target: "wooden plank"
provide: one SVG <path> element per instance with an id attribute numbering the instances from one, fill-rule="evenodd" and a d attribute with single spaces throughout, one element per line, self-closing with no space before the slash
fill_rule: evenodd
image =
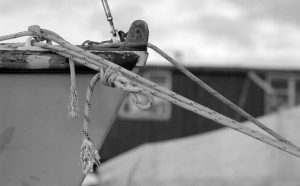
<path id="1" fill-rule="evenodd" d="M 259 87 L 264 90 L 267 94 L 272 95 L 276 95 L 276 92 L 272 86 L 266 82 L 261 78 L 254 72 L 252 71 L 251 70 L 248 74 L 249 79 L 250 79 Z"/>
<path id="2" fill-rule="evenodd" d="M 131 71 L 136 65 L 140 67 L 144 66 L 148 56 L 147 49 L 147 45 L 149 33 L 148 27 L 146 22 L 139 20 L 133 22 L 129 30 L 123 39 L 126 40 L 122 43 L 117 43 L 117 46 L 114 46 L 115 43 L 107 43 L 105 44 L 91 41 L 85 42 L 87 45 L 80 45 L 80 47 L 93 53 L 107 60 L 117 64 Z M 0 43 L 0 69 L 63 69 L 68 68 L 68 59 L 56 54 L 56 53 L 32 46 L 25 46 L 24 48 L 24 43 Z"/>
<path id="3" fill-rule="evenodd" d="M 0 68 L 26 69 L 59 69 L 68 68 L 68 59 L 64 57 L 50 51 L 44 50 L 37 51 L 29 50 L 0 50 Z M 135 53 L 131 52 L 101 51 L 91 51 L 95 54 L 119 65 L 130 70 L 136 65 L 138 61 L 140 56 Z"/>

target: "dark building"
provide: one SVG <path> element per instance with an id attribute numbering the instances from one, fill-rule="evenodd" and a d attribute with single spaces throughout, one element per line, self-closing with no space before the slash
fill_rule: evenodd
<path id="1" fill-rule="evenodd" d="M 270 69 L 248 68 L 220 67 L 190 67 L 189 70 L 202 80 L 234 103 L 241 107 L 253 116 L 257 117 L 284 107 L 290 107 L 300 103 L 300 71 L 289 69 Z M 162 100 L 156 99 L 156 104 L 150 111 L 141 111 L 135 108 L 131 102 L 126 100 L 120 109 L 119 115 L 111 129 L 101 151 L 101 154 L 104 160 L 108 159 L 143 143 L 160 141 L 188 136 L 190 135 L 199 134 L 219 129 L 224 126 L 209 120 Z M 239 121 L 244 121 L 245 119 L 215 98 L 179 71 L 170 66 L 146 66 L 141 73 L 144 77 L 153 81 L 171 90 L 197 102 L 216 111 Z"/>

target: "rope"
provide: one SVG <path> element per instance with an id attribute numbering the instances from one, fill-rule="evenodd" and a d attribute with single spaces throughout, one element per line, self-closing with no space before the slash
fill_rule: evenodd
<path id="1" fill-rule="evenodd" d="M 69 99 L 68 109 L 69 111 L 68 117 L 69 117 L 73 118 L 78 117 L 79 114 L 78 99 L 76 87 L 75 66 L 74 61 L 70 59 L 69 62 L 70 69 L 71 83 Z"/>
<path id="2" fill-rule="evenodd" d="M 12 39 L 21 37 L 26 36 L 33 36 L 33 32 L 29 31 L 23 31 L 25 32 L 20 32 L 13 34 L 8 35 L 0 36 L 0 41 L 3 41 Z"/>
<path id="3" fill-rule="evenodd" d="M 275 140 L 259 132 L 241 124 L 227 117 L 215 112 L 186 98 L 183 98 L 179 95 L 171 91 L 166 94 L 156 91 L 154 87 L 159 88 L 157 84 L 151 84 L 155 86 L 151 88 L 143 86 L 136 82 L 132 82 L 132 89 L 137 88 L 135 87 L 140 86 L 140 92 L 148 92 L 150 94 L 166 100 L 193 112 L 228 127 L 243 133 L 256 139 L 266 143 L 289 153 L 298 157 L 300 157 L 300 149 L 296 148 L 284 143 L 281 141 Z M 83 60 L 76 58 L 72 58 L 76 61 L 84 65 L 87 61 L 81 61 Z M 127 91 L 130 90 L 125 88 L 121 86 L 120 88 Z M 66 54 L 65 57 L 69 57 Z M 101 66 L 99 64 L 95 66 Z M 184 100 L 180 100 L 181 97 Z M 95 69 L 98 67 L 94 67 Z"/>
<path id="4" fill-rule="evenodd" d="M 84 113 L 84 117 L 83 134 L 84 134 L 83 139 L 83 143 L 81 147 L 80 157 L 81 161 L 81 165 L 83 173 L 87 175 L 89 173 L 93 172 L 94 170 L 94 166 L 99 166 L 100 164 L 100 156 L 91 139 L 88 132 L 89 132 L 90 120 L 89 115 L 91 107 L 91 98 L 94 91 L 94 88 L 96 84 L 100 79 L 103 74 L 103 70 L 100 71 L 100 72 L 93 76 L 88 86 L 85 103 Z"/>
<path id="5" fill-rule="evenodd" d="M 82 170 L 84 174 L 87 174 L 93 172 L 95 166 L 100 166 L 100 157 L 98 152 L 93 143 L 89 134 L 90 120 L 90 116 L 89 116 L 91 108 L 91 98 L 93 94 L 96 83 L 100 80 L 105 85 L 110 87 L 114 87 L 118 86 L 118 87 L 131 92 L 132 94 L 136 94 L 137 90 L 131 87 L 130 88 L 126 86 L 128 83 L 127 79 L 123 77 L 117 72 L 110 68 L 100 68 L 99 72 L 95 75 L 94 75 L 89 84 L 86 95 L 84 113 L 84 119 L 83 132 L 84 136 L 80 154 Z M 139 98 L 135 98 L 135 103 L 140 107 L 144 109 L 149 109 L 149 104 L 144 105 L 140 103 Z M 118 76 L 118 80 L 116 80 L 117 78 Z"/>
<path id="6" fill-rule="evenodd" d="M 150 43 L 148 43 L 148 47 L 154 50 L 155 51 L 171 63 L 179 70 L 188 77 L 204 89 L 215 97 L 226 105 L 228 106 L 235 111 L 240 114 L 248 120 L 249 120 L 262 129 L 277 139 L 292 146 L 297 147 L 297 146 L 292 143 L 286 139 L 285 139 L 278 134 L 276 132 L 269 128 L 239 107 L 219 93 L 212 88 L 189 71 L 182 65 L 176 61 L 156 46 Z"/>
<path id="7" fill-rule="evenodd" d="M 98 71 L 100 72 L 94 77 L 90 83 L 92 85 L 99 77 L 103 82 L 110 80 L 104 84 L 114 87 L 116 87 L 129 92 L 142 95 L 143 96 L 135 96 L 139 99 L 144 97 L 151 101 L 153 95 L 154 96 L 164 99 L 172 103 L 218 123 L 238 131 L 258 140 L 270 145 L 295 156 L 300 158 L 300 149 L 286 141 L 280 136 L 275 139 L 250 128 L 234 120 L 212 110 L 204 106 L 186 98 L 172 91 L 162 87 L 148 80 L 141 77 L 140 76 L 98 56 L 72 45 L 59 36 L 55 33 L 44 29 L 39 29 L 41 30 L 39 38 L 55 42 L 61 45 L 61 47 L 37 42 L 33 42 L 33 45 L 41 47 L 57 53 L 78 63 Z M 84 173 L 91 171 L 91 165 L 98 165 L 98 158 L 92 147 L 92 142 L 88 134 L 89 122 L 88 115 L 90 102 L 86 101 L 87 109 L 85 106 L 85 113 L 84 126 L 84 133 L 83 148 L 87 152 L 81 154 L 84 163 L 81 165 L 84 165 L 83 169 Z M 88 160 L 84 154 L 87 154 L 93 156 L 94 160 Z M 90 85 L 87 94 L 87 99 L 89 94 L 92 95 L 92 90 Z M 26 34 L 34 35 L 40 32 L 30 32 Z M 102 71 L 108 75 L 105 77 L 101 77 Z M 200 82 L 198 83 L 210 90 L 206 85 Z M 9 39 L 17 35 L 11 35 L 5 38 Z M 218 95 L 214 90 L 210 92 L 214 95 Z M 138 100 L 137 103 L 144 103 L 144 100 Z M 149 44 L 149 47 L 155 48 L 153 45 Z M 144 105 L 152 105 L 152 103 L 148 103 Z M 113 71 L 113 73 L 108 71 L 106 70 Z M 188 74 L 188 71 L 184 72 Z"/>
<path id="8" fill-rule="evenodd" d="M 141 89 L 138 89 L 132 85 L 130 86 L 131 83 L 125 77 L 121 77 L 120 73 L 117 77 L 118 82 L 115 82 L 114 86 L 111 86 L 112 87 L 118 85 L 117 87 L 132 93 L 130 95 L 133 102 L 136 107 L 142 110 L 147 110 L 152 107 L 153 103 L 154 103 L 154 99 L 152 95 L 146 92 L 143 93 Z M 67 50 L 63 48 L 57 46 L 45 44 L 43 43 L 36 43 L 36 42 L 32 44 L 35 46 L 42 47 L 49 50 L 53 51 L 65 57 L 75 61 L 82 65 L 86 66 L 97 71 L 100 71 L 103 67 L 103 65 L 99 64 L 97 61 L 87 58 L 84 56 L 73 51 Z M 108 81 L 104 81 L 104 85 L 105 85 L 109 86 L 113 84 L 111 83 L 105 83 Z M 110 71 L 105 71 L 108 72 Z"/>
<path id="9" fill-rule="evenodd" d="M 170 93 L 170 91 L 162 87 L 160 87 L 156 84 L 148 80 L 144 79 L 137 75 L 125 69 L 124 69 L 113 63 L 109 64 L 109 61 L 101 58 L 93 54 L 87 52 L 77 47 L 71 45 L 66 42 L 52 36 L 44 36 L 47 38 L 56 42 L 60 44 L 64 47 L 68 49 L 74 49 L 73 51 L 78 52 L 77 56 L 79 56 L 81 59 L 89 61 L 88 58 L 92 59 L 91 64 L 96 66 L 100 63 L 107 66 L 109 65 L 116 70 L 119 70 L 130 78 L 134 79 L 136 82 L 141 83 L 149 87 L 151 87 L 150 90 L 157 90 L 153 92 L 150 91 L 152 95 L 159 96 L 174 103 L 178 105 L 179 101 L 183 104 L 189 104 L 193 105 L 194 103 L 187 99 L 173 92 Z M 290 145 L 284 143 L 279 143 L 277 140 L 273 140 L 269 137 L 259 133 L 259 132 L 251 129 L 241 130 L 246 126 L 231 126 L 223 122 L 226 120 L 220 120 L 214 117 L 207 116 L 203 116 L 213 120 L 219 122 L 219 123 L 237 130 L 259 140 L 283 150 L 287 149 L 286 151 L 295 155 L 299 156 L 298 151 L 296 150 L 300 149 L 295 147 L 291 148 Z M 160 94 L 165 94 L 173 98 L 173 100 L 163 96 Z M 197 113 L 196 109 L 184 107 L 185 108 L 192 111 Z M 282 147 L 282 144 L 289 147 Z M 214 112 L 208 111 L 209 114 Z M 78 55 L 82 53 L 83 56 Z M 199 115 L 204 114 L 200 112 Z M 68 50 L 64 50 L 65 53 Z M 230 121 L 236 124 L 234 120 L 234 122 Z"/>

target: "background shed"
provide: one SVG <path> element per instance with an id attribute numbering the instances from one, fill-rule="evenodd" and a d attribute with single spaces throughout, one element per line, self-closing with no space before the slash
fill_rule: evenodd
<path id="1" fill-rule="evenodd" d="M 293 107 L 299 103 L 300 86 L 300 73 L 297 69 L 277 68 L 235 67 L 218 66 L 191 66 L 189 70 L 220 93 L 255 117 L 261 116 L 267 113 L 275 111 L 279 108 Z M 204 133 L 224 127 L 223 126 L 190 112 L 176 106 L 157 99 L 158 107 L 146 112 L 138 110 L 126 99 L 119 112 L 119 116 L 116 120 L 101 150 L 102 159 L 106 160 L 139 145 L 144 143 L 160 141 Z M 143 76 L 182 95 L 206 106 L 225 115 L 240 121 L 245 121 L 242 117 L 233 111 L 193 82 L 180 72 L 169 66 L 146 66 L 142 72 Z M 249 73 L 253 73 L 258 77 L 260 82 L 255 81 L 250 77 Z M 275 92 L 275 96 L 267 92 L 268 88 Z"/>

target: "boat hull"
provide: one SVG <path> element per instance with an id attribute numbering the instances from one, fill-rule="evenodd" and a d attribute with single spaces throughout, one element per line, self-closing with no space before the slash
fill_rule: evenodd
<path id="1" fill-rule="evenodd" d="M 68 99 L 70 91 L 70 80 L 68 59 L 49 51 L 34 47 L 24 48 L 24 44 L 0 44 L 0 164 L 0 184 L 7 186 L 41 186 L 68 186 L 81 185 L 85 175 L 81 172 L 79 153 L 82 141 L 83 117 L 83 108 L 87 87 L 90 80 L 96 72 L 78 65 L 76 69 L 76 79 L 81 113 L 79 119 L 68 119 Z M 141 21 L 134 21 L 128 32 L 123 46 L 119 47 L 104 45 L 91 44 L 83 48 L 127 69 L 136 72 L 145 65 L 147 57 L 147 44 L 149 32 L 146 22 Z M 92 101 L 90 134 L 96 147 L 101 146 L 110 127 L 114 121 L 121 103 L 126 93 L 122 90 L 107 87 L 98 83 L 95 89 Z"/>
<path id="2" fill-rule="evenodd" d="M 82 127 L 83 123 L 82 116 L 78 119 L 68 119 L 68 112 L 67 108 L 69 91 L 69 75 L 65 74 L 0 74 L 0 104 L 1 102 L 0 113 L 1 122 L 0 129 L 0 175 L 1 185 L 9 186 L 24 185 L 80 185 L 84 177 L 79 166 L 79 154 L 82 137 Z M 108 129 L 114 120 L 120 104 L 124 96 L 124 92 L 98 84 L 96 88 L 94 96 L 92 100 L 91 123 L 91 135 L 97 147 L 102 143 Z M 81 74 L 77 76 L 77 83 L 80 107 L 83 112 L 83 105 L 86 87 L 92 75 L 90 74 Z"/>

